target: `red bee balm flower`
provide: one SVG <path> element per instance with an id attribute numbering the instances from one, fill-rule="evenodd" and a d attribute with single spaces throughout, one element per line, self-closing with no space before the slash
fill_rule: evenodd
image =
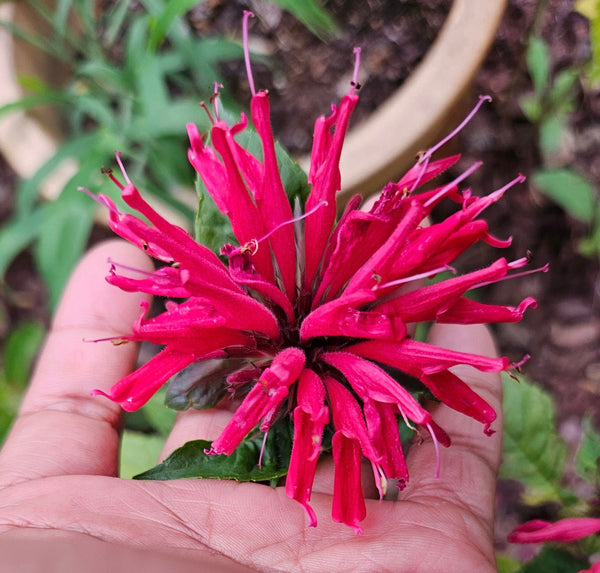
<path id="1" fill-rule="evenodd" d="M 508 263 L 503 257 L 484 269 L 424 287 L 419 280 L 452 269 L 449 263 L 479 239 L 500 248 L 511 243 L 493 238 L 479 213 L 500 199 L 509 187 L 524 179 L 521 175 L 502 189 L 482 198 L 459 192 L 458 185 L 478 164 L 450 184 L 415 195 L 415 189 L 458 161 L 458 156 L 432 162 L 431 157 L 439 145 L 427 151 L 399 182 L 389 184 L 368 213 L 358 209 L 362 199 L 354 197 L 336 224 L 336 193 L 340 188 L 339 159 L 349 118 L 358 98 L 354 86 L 330 115 L 316 120 L 309 178 L 311 189 L 304 213 L 294 216 L 282 184 L 269 117 L 268 93 L 252 91 L 251 118 L 262 143 L 262 159 L 252 156 L 234 137 L 246 128 L 246 117 L 233 127 L 212 115 L 211 146 L 205 144 L 194 125 L 187 126 L 191 144 L 189 158 L 219 209 L 228 216 L 240 247 L 226 245 L 221 253 L 228 257 L 229 268 L 215 254 L 155 212 L 142 198 L 123 170 L 126 184 L 121 186 L 123 200 L 147 219 L 148 223 L 119 211 L 108 197 L 101 195 L 96 198 L 109 208 L 111 229 L 159 260 L 170 264 L 140 278 L 119 275 L 114 264 L 106 280 L 120 288 L 187 300 L 168 303 L 165 311 L 153 318 L 140 318 L 123 340 L 148 340 L 165 348 L 146 364 L 114 385 L 107 396 L 129 411 L 141 407 L 173 375 L 197 361 L 235 358 L 239 369 L 223 381 L 245 397 L 218 439 L 213 442 L 209 454 L 230 454 L 257 425 L 266 433 L 277 418 L 288 415 L 294 422 L 293 444 L 285 488 L 287 495 L 304 506 L 314 527 L 317 521 L 309 503 L 324 427 L 331 426 L 335 477 L 332 518 L 357 530 L 366 513 L 360 478 L 361 455 L 369 459 L 382 496 L 389 477 L 403 486 L 409 480 L 399 435 L 398 417 L 427 429 L 437 445 L 450 446 L 450 439 L 418 401 L 383 368 L 390 365 L 420 380 L 441 402 L 481 422 L 487 435 L 496 416 L 494 410 L 449 369 L 457 364 L 469 364 L 480 370 L 498 372 L 509 368 L 508 358 L 493 358 L 451 351 L 411 339 L 406 324 L 429 321 L 464 324 L 519 321 L 535 300 L 528 297 L 516 307 L 488 305 L 465 298 L 466 291 L 504 278 L 529 262 L 524 258 Z M 427 227 L 420 224 L 437 204 L 448 199 L 458 202 L 459 210 L 445 220 Z M 486 98 L 481 98 L 475 109 L 452 135 L 462 128 Z"/>

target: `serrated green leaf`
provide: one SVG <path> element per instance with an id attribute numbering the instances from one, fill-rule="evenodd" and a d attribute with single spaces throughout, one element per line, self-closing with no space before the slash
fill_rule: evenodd
<path id="1" fill-rule="evenodd" d="M 574 171 L 566 169 L 543 169 L 536 172 L 532 179 L 534 185 L 541 191 L 556 202 L 572 216 L 586 223 L 591 223 L 593 219 L 595 210 L 595 200 L 593 187 L 586 179 Z"/>
<path id="2" fill-rule="evenodd" d="M 203 478 L 232 479 L 238 481 L 266 481 L 275 480 L 287 474 L 291 452 L 292 430 L 287 420 L 281 420 L 269 430 L 265 443 L 260 468 L 258 464 L 263 441 L 262 432 L 255 436 L 244 440 L 230 456 L 222 455 L 207 455 L 204 451 L 210 448 L 211 442 L 204 440 L 197 440 L 188 442 L 174 452 L 160 464 L 153 468 L 134 477 L 134 479 L 155 480 L 164 480 L 188 478 Z"/>
<path id="3" fill-rule="evenodd" d="M 528 41 L 526 56 L 527 67 L 537 94 L 542 94 L 545 90 L 548 84 L 550 71 L 550 56 L 545 42 L 539 37 L 535 36 L 531 36 Z"/>
<path id="4" fill-rule="evenodd" d="M 600 434 L 594 428 L 590 417 L 583 418 L 583 436 L 575 457 L 575 468 L 578 474 L 588 482 L 596 486 L 600 486 Z"/>
<path id="5" fill-rule="evenodd" d="M 120 453 L 120 467 L 119 474 L 122 479 L 130 479 L 142 471 L 149 466 L 156 463 L 164 444 L 164 438 L 159 436 L 129 430 L 125 430 L 122 437 Z"/>
<path id="6" fill-rule="evenodd" d="M 500 477 L 521 481 L 525 487 L 524 499 L 531 505 L 551 501 L 570 501 L 569 495 L 561 486 L 567 453 L 566 445 L 557 432 L 555 425 L 555 410 L 552 397 L 538 386 L 522 377 L 520 383 L 504 374 L 503 379 L 504 398 L 503 405 L 505 418 L 504 425 L 503 460 L 500 470 Z"/>
<path id="7" fill-rule="evenodd" d="M 5 343 L 3 352 L 4 370 L 5 375 L 8 382 L 22 388 L 27 384 L 34 360 L 40 348 L 44 335 L 45 330 L 43 325 L 38 322 L 29 321 L 21 324 L 11 331 Z"/>
<path id="8" fill-rule="evenodd" d="M 590 565 L 584 561 L 576 558 L 571 553 L 554 547 L 545 546 L 535 558 L 524 565 L 520 573 L 577 573 Z"/>

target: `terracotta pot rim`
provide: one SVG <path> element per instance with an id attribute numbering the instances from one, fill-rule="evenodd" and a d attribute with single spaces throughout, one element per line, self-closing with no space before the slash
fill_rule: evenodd
<path id="1" fill-rule="evenodd" d="M 417 68 L 400 88 L 364 122 L 350 131 L 346 139 L 341 159 L 342 189 L 339 194 L 341 205 L 355 193 L 367 196 L 380 189 L 389 181 L 399 177 L 404 169 L 412 162 L 416 152 L 428 146 L 440 135 L 440 126 L 465 95 L 491 44 L 508 0 L 453 0 L 452 6 L 438 37 Z M 34 118 L 24 112 L 15 112 L 0 119 L 0 151 L 19 176 L 23 178 L 31 177 L 56 151 L 59 140 Z M 18 99 L 20 92 L 14 67 L 13 42 L 9 32 L 0 30 L 0 80 L 0 105 Z M 40 193 L 47 198 L 56 197 L 64 184 L 75 171 L 77 166 L 68 162 L 55 171 L 51 179 L 45 181 Z M 14 3 L 3 3 L 0 7 L 0 18 L 11 20 Z M 304 158 L 299 162 L 306 167 L 308 160 Z"/>

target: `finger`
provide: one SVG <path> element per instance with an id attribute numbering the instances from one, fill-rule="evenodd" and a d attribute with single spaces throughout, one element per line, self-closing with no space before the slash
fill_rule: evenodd
<path id="1" fill-rule="evenodd" d="M 68 284 L 42 351 L 28 391 L 10 435 L 0 454 L 0 485 L 52 475 L 71 474 L 116 474 L 119 442 L 120 408 L 109 400 L 89 395 L 94 388 L 105 390 L 131 370 L 137 354 L 137 345 L 131 343 L 117 346 L 107 342 L 94 343 L 89 341 L 129 333 L 133 322 L 139 314 L 142 295 L 126 293 L 105 282 L 108 257 L 134 268 L 151 270 L 150 260 L 135 247 L 115 240 L 103 244 L 90 251 L 79 264 Z"/>
<path id="2" fill-rule="evenodd" d="M 435 420 L 451 437 L 452 445 L 440 452 L 441 463 L 440 476 L 436 478 L 437 455 L 433 440 L 428 436 L 422 444 L 415 444 L 410 448 L 407 460 L 410 477 L 409 485 L 401 495 L 400 499 L 416 501 L 435 498 L 464 506 L 484 521 L 490 521 L 493 514 L 496 476 L 500 461 L 502 429 L 502 415 L 501 404 L 502 390 L 500 376 L 496 373 L 483 373 L 469 366 L 460 366 L 452 370 L 495 409 L 498 417 L 493 425 L 496 433 L 489 437 L 484 434 L 482 424 L 442 404 L 429 408 Z M 435 325 L 430 336 L 430 342 L 440 347 L 490 356 L 496 355 L 494 342 L 487 328 L 482 325 Z"/>
<path id="3" fill-rule="evenodd" d="M 221 433 L 231 418 L 232 413 L 224 409 L 215 408 L 208 410 L 195 410 L 191 409 L 181 413 L 177 417 L 172 429 L 163 447 L 160 457 L 160 462 L 176 449 L 182 446 L 188 441 L 201 439 L 203 440 L 214 441 Z"/>

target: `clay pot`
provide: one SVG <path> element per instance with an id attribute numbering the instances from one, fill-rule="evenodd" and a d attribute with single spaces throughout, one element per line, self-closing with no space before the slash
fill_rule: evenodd
<path id="1" fill-rule="evenodd" d="M 374 112 L 368 120 L 351 131 L 345 142 L 341 160 L 342 183 L 341 202 L 357 193 L 367 196 L 381 189 L 387 182 L 398 179 L 415 160 L 415 155 L 445 135 L 457 122 L 457 110 L 463 111 L 467 99 L 472 100 L 470 90 L 474 78 L 494 38 L 506 5 L 506 0 L 454 0 L 451 10 L 436 40 L 420 64 L 398 91 Z"/>
<path id="2" fill-rule="evenodd" d="M 449 15 L 435 42 L 410 78 L 367 120 L 351 131 L 346 140 L 341 160 L 343 190 L 340 194 L 341 204 L 355 192 L 367 196 L 380 189 L 387 182 L 398 178 L 413 161 L 416 153 L 427 147 L 449 129 L 458 107 L 464 106 L 465 97 L 494 37 L 507 0 L 454 0 Z M 20 177 L 28 178 L 54 154 L 60 135 L 60 126 L 50 117 L 18 112 L 0 119 L 0 151 Z M 17 78 L 21 72 L 51 79 L 64 72 L 39 51 L 30 49 L 21 42 L 17 44 L 9 33 L 0 29 L 0 105 L 19 99 L 21 92 Z M 0 7 L 0 18 L 27 26 L 38 25 L 25 3 L 12 4 L 3 3 Z M 74 166 L 66 164 L 56 171 L 51 180 L 46 181 L 41 191 L 46 198 L 55 197 L 68 177 L 73 174 Z"/>

